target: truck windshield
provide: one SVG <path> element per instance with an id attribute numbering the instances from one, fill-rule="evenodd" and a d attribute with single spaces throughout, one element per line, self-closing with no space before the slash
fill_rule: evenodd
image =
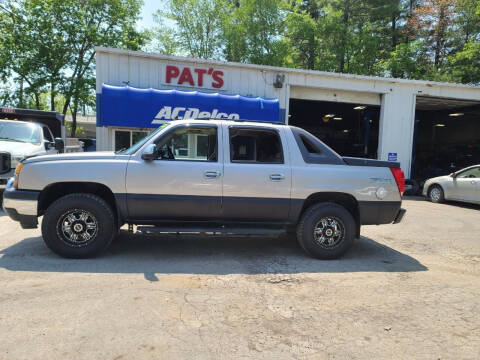
<path id="1" fill-rule="evenodd" d="M 40 131 L 39 127 L 33 124 L 26 123 L 4 122 L 0 122 L 0 141 L 9 141 L 31 143 L 40 143 Z"/>
<path id="2" fill-rule="evenodd" d="M 163 124 L 158 128 L 133 145 L 130 148 L 126 149 L 122 149 L 115 152 L 118 154 L 132 155 L 148 141 L 161 131 L 166 127 L 170 125 L 171 124 Z"/>

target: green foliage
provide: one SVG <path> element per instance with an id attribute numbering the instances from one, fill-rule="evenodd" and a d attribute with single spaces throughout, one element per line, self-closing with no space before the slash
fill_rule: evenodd
<path id="1" fill-rule="evenodd" d="M 44 94 L 49 94 L 49 108 L 66 114 L 69 110 L 74 118 L 71 135 L 75 136 L 75 117 L 79 109 L 94 106 L 94 47 L 99 45 L 132 49 L 139 49 L 146 43 L 146 36 L 136 31 L 136 24 L 142 4 L 141 0 L 8 0 L 3 3 L 0 13 L 0 76 L 13 79 L 16 85 L 15 91 L 7 96 L 10 102 L 16 98 L 15 106 L 45 109 Z"/>
<path id="2" fill-rule="evenodd" d="M 168 12 L 156 14 L 160 31 L 152 36 L 161 46 L 157 49 L 163 53 L 222 59 L 232 61 L 361 74 L 447 81 L 477 82 L 476 74 L 476 59 L 480 34 L 480 6 L 477 0 L 257 0 L 166 0 Z M 170 21 L 170 26 L 164 27 L 165 20 Z"/>

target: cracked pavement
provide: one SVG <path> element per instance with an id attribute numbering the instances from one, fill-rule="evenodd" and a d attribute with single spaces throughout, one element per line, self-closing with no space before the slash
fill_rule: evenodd
<path id="1" fill-rule="evenodd" d="M 418 198 L 407 198 L 404 203 L 407 213 L 402 224 L 363 227 L 361 238 L 346 256 L 338 260 L 322 261 L 307 258 L 293 239 L 174 237 L 151 238 L 123 233 L 101 257 L 85 260 L 68 260 L 56 256 L 44 246 L 39 230 L 23 230 L 0 211 L 0 359 L 179 359 L 377 359 L 480 359 L 480 206 L 453 204 L 433 204 Z"/>

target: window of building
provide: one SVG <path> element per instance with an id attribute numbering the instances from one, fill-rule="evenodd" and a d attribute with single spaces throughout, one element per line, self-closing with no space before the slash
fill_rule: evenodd
<path id="1" fill-rule="evenodd" d="M 165 136 L 161 138 L 157 145 L 158 159 L 171 160 L 200 161 L 217 161 L 217 128 L 211 127 L 199 128 L 201 127 L 181 127 L 169 133 Z"/>
<path id="2" fill-rule="evenodd" d="M 283 163 L 283 154 L 281 142 L 278 132 L 274 130 L 259 130 L 236 128 L 230 128 L 230 153 L 232 162 L 270 163 Z"/>
<path id="3" fill-rule="evenodd" d="M 123 149 L 127 149 L 138 142 L 150 133 L 146 131 L 119 130 L 115 130 L 114 139 L 114 145 L 115 151 L 119 151 Z"/>

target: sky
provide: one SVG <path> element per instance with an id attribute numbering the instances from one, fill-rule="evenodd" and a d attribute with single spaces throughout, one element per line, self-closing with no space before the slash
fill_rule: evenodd
<path id="1" fill-rule="evenodd" d="M 163 1 L 161 0 L 142 0 L 144 1 L 144 5 L 141 13 L 142 19 L 139 20 L 138 25 L 140 29 L 151 28 L 154 24 L 152 14 L 163 7 Z"/>

